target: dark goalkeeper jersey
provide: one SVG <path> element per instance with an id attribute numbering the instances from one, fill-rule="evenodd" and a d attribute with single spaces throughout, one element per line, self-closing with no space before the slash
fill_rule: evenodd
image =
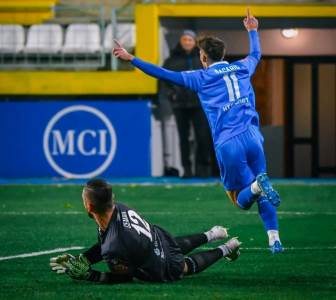
<path id="1" fill-rule="evenodd" d="M 101 254 L 104 260 L 111 266 L 120 263 L 127 265 L 133 276 L 139 279 L 149 281 L 168 281 L 175 280 L 182 276 L 184 264 L 184 259 L 182 254 L 174 239 L 166 231 L 159 227 L 148 223 L 133 210 L 122 204 L 117 203 L 108 227 L 105 232 L 99 232 L 99 238 L 101 246 Z"/>

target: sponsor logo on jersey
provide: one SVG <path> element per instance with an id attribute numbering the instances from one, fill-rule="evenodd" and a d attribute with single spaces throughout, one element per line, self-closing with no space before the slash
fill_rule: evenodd
<path id="1" fill-rule="evenodd" d="M 231 102 L 227 104 L 222 108 L 225 112 L 231 109 L 233 106 L 238 105 L 247 104 L 249 103 L 248 98 L 249 97 L 245 97 L 241 98 L 233 102 Z"/>

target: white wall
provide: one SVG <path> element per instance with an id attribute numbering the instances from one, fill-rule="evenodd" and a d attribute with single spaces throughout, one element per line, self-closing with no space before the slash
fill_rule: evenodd
<path id="1" fill-rule="evenodd" d="M 297 37 L 289 39 L 283 37 L 280 29 L 271 29 L 267 30 L 260 30 L 260 36 L 263 55 L 282 56 L 296 56 L 319 55 L 336 55 L 336 29 L 299 29 L 299 33 Z M 204 31 L 201 33 L 217 35 L 225 40 L 228 50 L 228 54 L 235 55 L 245 55 L 249 50 L 248 37 L 246 31 L 238 30 L 226 30 L 222 31 Z"/>

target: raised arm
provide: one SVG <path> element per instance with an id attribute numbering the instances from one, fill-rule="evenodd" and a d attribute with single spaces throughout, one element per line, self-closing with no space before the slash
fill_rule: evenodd
<path id="1" fill-rule="evenodd" d="M 253 57 L 254 58 L 258 61 L 260 60 L 261 56 L 261 50 L 260 46 L 259 35 L 257 31 L 255 30 L 251 30 L 253 31 L 249 31 L 249 37 L 250 49 L 249 56 Z"/>
<path id="2" fill-rule="evenodd" d="M 170 81 L 171 82 L 179 85 L 184 86 L 184 81 L 181 72 L 177 72 L 168 70 L 164 68 L 156 66 L 156 65 L 143 61 L 139 58 L 133 57 L 131 61 L 133 65 L 141 70 L 145 73 L 149 75 L 158 79 Z"/>
<path id="3" fill-rule="evenodd" d="M 258 20 L 253 16 L 251 14 L 249 9 L 247 9 L 247 15 L 245 19 L 244 20 L 244 25 L 249 34 L 250 51 L 249 56 L 251 56 L 258 60 L 260 59 L 261 55 L 260 43 L 259 39 L 258 28 Z"/>
<path id="4" fill-rule="evenodd" d="M 134 66 L 138 68 L 147 74 L 158 79 L 165 80 L 172 82 L 172 83 L 184 86 L 184 81 L 182 76 L 180 72 L 174 72 L 147 62 L 141 60 L 128 53 L 126 49 L 122 47 L 122 46 L 116 39 L 114 41 L 117 47 L 113 48 L 112 54 L 121 59 L 125 61 L 131 62 Z"/>
<path id="5" fill-rule="evenodd" d="M 255 17 L 251 15 L 251 14 L 248 8 L 247 13 L 247 15 L 243 22 L 245 27 L 249 34 L 249 42 L 250 46 L 249 55 L 244 59 L 240 61 L 240 62 L 248 68 L 250 76 L 254 73 L 256 67 L 261 57 L 261 51 L 258 31 L 258 21 Z"/>

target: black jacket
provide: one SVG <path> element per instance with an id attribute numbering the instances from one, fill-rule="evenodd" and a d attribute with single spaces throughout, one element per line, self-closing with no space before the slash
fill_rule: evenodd
<path id="1" fill-rule="evenodd" d="M 175 71 L 180 71 L 193 70 L 202 68 L 199 56 L 199 52 L 198 48 L 194 48 L 190 54 L 187 54 L 180 44 L 180 42 L 171 52 L 170 56 L 164 63 L 163 67 Z M 200 107 L 199 99 L 196 93 L 188 89 L 166 82 L 162 84 L 163 92 L 170 101 L 173 109 L 184 108 L 193 108 Z"/>

